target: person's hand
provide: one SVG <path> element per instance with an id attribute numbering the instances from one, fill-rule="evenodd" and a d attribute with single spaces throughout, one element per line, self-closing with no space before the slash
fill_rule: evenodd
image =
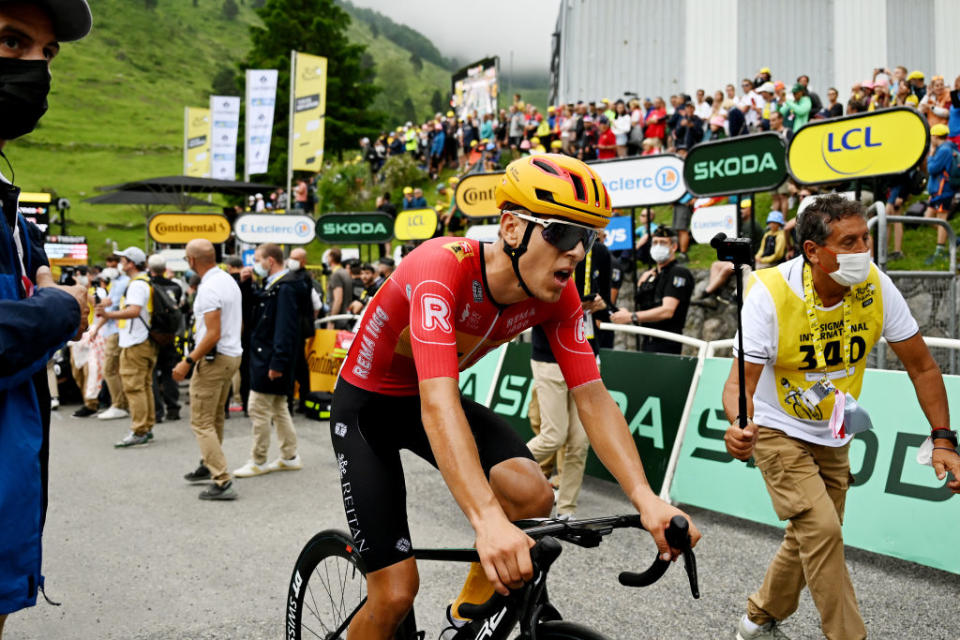
<path id="1" fill-rule="evenodd" d="M 529 550 L 535 544 L 533 540 L 510 522 L 502 514 L 497 517 L 488 519 L 493 521 L 483 521 L 477 529 L 476 548 L 486 576 L 496 591 L 502 595 L 509 595 L 509 589 L 517 589 L 533 577 L 533 567 Z"/>
<path id="2" fill-rule="evenodd" d="M 642 284 L 651 278 L 655 275 L 656 271 L 655 269 L 649 269 L 641 275 L 640 280 L 639 278 L 638 284 Z"/>
<path id="3" fill-rule="evenodd" d="M 632 324 L 632 316 L 631 312 L 622 308 L 620 309 L 610 315 L 611 322 L 618 324 Z"/>
<path id="4" fill-rule="evenodd" d="M 960 493 L 960 455 L 955 451 L 951 452 L 942 448 L 935 448 L 932 453 L 932 465 L 939 480 L 944 480 L 948 472 L 954 477 L 947 484 L 948 488 L 955 494 Z"/>
<path id="5" fill-rule="evenodd" d="M 278 371 L 270 369 L 269 371 L 268 369 L 268 377 L 271 381 L 274 380 L 281 378 L 284 374 L 280 371 Z"/>
<path id="6" fill-rule="evenodd" d="M 650 533 L 656 544 L 661 560 L 674 560 L 681 554 L 681 550 L 670 547 L 665 538 L 665 531 L 672 518 L 679 515 L 685 518 L 689 524 L 689 532 L 691 544 L 691 548 L 695 547 L 702 536 L 699 530 L 688 515 L 681 510 L 668 504 L 655 495 L 651 493 L 638 504 L 634 505 L 640 514 L 644 528 Z"/>
<path id="7" fill-rule="evenodd" d="M 171 375 L 174 381 L 179 382 L 183 381 L 186 377 L 190 370 L 190 364 L 185 360 L 178 362 L 172 370 Z"/>
<path id="8" fill-rule="evenodd" d="M 251 279 L 253 275 L 253 268 L 249 266 L 241 267 L 240 276 L 241 281 L 246 281 Z"/>
<path id="9" fill-rule="evenodd" d="M 76 339 L 81 336 L 88 326 L 88 315 L 87 288 L 81 285 L 59 285 L 54 282 L 50 269 L 46 266 L 40 266 L 36 273 L 36 286 L 42 288 L 54 288 L 65 292 L 72 296 L 78 304 L 80 313 L 80 321 L 77 332 L 73 338 Z"/>
<path id="10" fill-rule="evenodd" d="M 738 422 L 731 423 L 725 433 L 724 440 L 727 451 L 735 458 L 742 461 L 746 461 L 751 457 L 757 438 L 757 426 L 752 422 L 748 421 L 747 426 L 741 430 Z"/>

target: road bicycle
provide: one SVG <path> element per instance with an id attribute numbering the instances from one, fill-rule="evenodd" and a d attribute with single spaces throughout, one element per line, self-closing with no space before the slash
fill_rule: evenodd
<path id="1" fill-rule="evenodd" d="M 499 640 L 508 638 L 518 624 L 521 640 L 605 640 L 603 636 L 582 625 L 564 620 L 549 600 L 546 586 L 549 569 L 562 551 L 561 541 L 587 548 L 597 547 L 604 537 L 616 529 L 628 528 L 643 529 L 640 516 L 633 514 L 571 521 L 548 519 L 525 520 L 514 523 L 537 542 L 531 550 L 535 576 L 522 587 L 505 596 L 496 594 L 484 604 L 460 606 L 459 613 L 472 620 L 453 635 L 453 640 Z M 349 534 L 333 529 L 320 532 L 307 543 L 299 555 L 291 578 L 286 601 L 286 640 L 305 640 L 318 638 L 332 640 L 344 638 L 350 621 L 366 600 L 364 563 Z M 666 530 L 667 541 L 673 548 L 681 550 L 693 598 L 699 598 L 696 559 L 690 545 L 688 522 L 681 516 L 675 516 Z M 468 548 L 414 549 L 416 560 L 455 562 L 478 562 L 477 550 Z M 649 585 L 657 581 L 672 563 L 658 558 L 642 574 L 626 571 L 619 573 L 619 581 L 623 586 L 637 587 Z M 395 635 L 397 640 L 424 640 L 426 632 L 417 630 L 414 613 L 412 609 Z"/>

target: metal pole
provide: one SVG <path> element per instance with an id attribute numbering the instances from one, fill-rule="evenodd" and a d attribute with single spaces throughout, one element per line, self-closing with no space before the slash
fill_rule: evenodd
<path id="1" fill-rule="evenodd" d="M 635 212 L 635 207 L 631 207 L 630 225 L 631 243 L 632 250 L 631 253 L 631 270 L 633 274 L 633 296 L 634 308 L 636 311 L 639 301 L 639 293 L 638 284 L 639 280 L 638 257 L 636 247 L 635 233 L 636 229 Z M 649 236 L 650 230 L 649 209 L 648 207 L 646 231 L 648 235 L 647 242 L 651 240 Z M 641 344 L 641 336 L 637 335 L 635 338 L 635 348 L 639 352 Z"/>
<path id="2" fill-rule="evenodd" d="M 736 206 L 736 235 L 738 238 L 742 235 L 741 212 L 742 196 L 738 196 Z"/>
<path id="3" fill-rule="evenodd" d="M 189 121 L 189 107 L 184 107 L 184 122 L 183 145 L 183 175 L 187 175 L 188 169 L 188 145 L 189 139 L 188 135 Z"/>
<path id="4" fill-rule="evenodd" d="M 745 384 L 744 354 L 743 343 L 742 312 L 743 299 L 742 288 L 743 284 L 742 279 L 742 265 L 735 262 L 734 265 L 736 281 L 737 316 L 738 332 L 738 380 L 739 384 L 738 405 L 738 422 L 741 429 L 746 428 L 748 419 Z"/>
<path id="5" fill-rule="evenodd" d="M 297 52 L 291 49 L 290 93 L 289 103 L 288 136 L 288 155 L 287 170 L 286 193 L 287 201 L 286 210 L 291 210 L 293 161 L 294 110 L 295 104 L 295 84 L 296 60 Z"/>
<path id="6" fill-rule="evenodd" d="M 249 163 L 250 154 L 249 145 L 249 131 L 251 114 L 249 108 L 250 106 L 248 96 L 249 91 L 251 70 L 247 69 L 245 73 L 245 92 L 244 97 L 245 103 L 244 143 L 244 182 L 250 182 Z"/>
<path id="7" fill-rule="evenodd" d="M 753 193 L 754 194 L 750 194 L 751 201 L 750 214 L 750 229 L 749 229 L 751 241 L 757 240 L 753 237 L 755 233 L 756 229 L 756 208 L 757 202 L 756 198 L 757 194 Z"/>

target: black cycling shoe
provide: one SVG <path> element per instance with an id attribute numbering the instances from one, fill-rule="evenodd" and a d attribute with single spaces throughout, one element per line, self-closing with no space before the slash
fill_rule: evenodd
<path id="1" fill-rule="evenodd" d="M 201 461 L 197 469 L 184 475 L 183 478 L 187 481 L 193 483 L 205 482 L 211 480 L 211 474 L 208 468 Z"/>
<path id="2" fill-rule="evenodd" d="M 91 409 L 85 406 L 81 406 L 80 408 L 73 413 L 73 417 L 85 418 L 97 413 L 97 410 Z"/>

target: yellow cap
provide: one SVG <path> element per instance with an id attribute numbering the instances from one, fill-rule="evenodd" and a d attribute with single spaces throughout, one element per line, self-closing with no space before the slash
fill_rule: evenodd
<path id="1" fill-rule="evenodd" d="M 555 111 L 555 107 L 553 105 L 549 105 L 547 108 L 548 113 L 552 113 Z"/>
<path id="2" fill-rule="evenodd" d="M 905 103 L 908 104 L 912 105 L 917 106 L 919 102 L 919 100 L 917 96 L 913 94 L 911 94 L 905 99 Z"/>
<path id="3" fill-rule="evenodd" d="M 388 144 L 389 143 L 392 143 L 394 141 L 394 137 L 393 136 L 389 136 L 387 139 Z"/>
<path id="4" fill-rule="evenodd" d="M 925 78 L 924 72 L 917 70 L 913 70 L 915 71 L 910 72 L 907 78 L 908 80 L 921 79 L 921 80 Z"/>
<path id="5" fill-rule="evenodd" d="M 752 205 L 752 200 L 750 199 L 743 199 L 741 202 L 741 208 L 750 208 Z"/>
<path id="6" fill-rule="evenodd" d="M 930 133 L 932 136 L 943 137 L 947 137 L 949 134 L 949 130 L 946 124 L 939 124 L 933 125 L 930 129 Z"/>
<path id="7" fill-rule="evenodd" d="M 759 73 L 771 74 L 771 71 L 769 67 L 764 67 L 760 69 Z"/>
<path id="8" fill-rule="evenodd" d="M 437 212 L 442 212 L 444 209 L 443 205 L 439 204 L 438 204 L 434 207 Z"/>
<path id="9" fill-rule="evenodd" d="M 519 101 L 516 106 L 520 109 L 526 108 L 524 107 L 526 106 L 525 103 L 523 101 Z"/>
<path id="10" fill-rule="evenodd" d="M 404 187 L 403 192 L 405 194 L 411 194 L 413 191 L 412 187 L 408 186 L 406 187 Z"/>
<path id="11" fill-rule="evenodd" d="M 471 140 L 469 145 L 471 148 L 477 146 L 478 143 L 477 140 Z"/>
<path id="12" fill-rule="evenodd" d="M 551 143 L 551 148 L 554 149 L 558 149 L 562 148 L 563 144 L 561 140 L 553 140 Z"/>
<path id="13" fill-rule="evenodd" d="M 454 117 L 455 115 L 455 114 L 452 110 L 448 110 L 448 111 L 446 114 L 447 117 Z"/>
<path id="14" fill-rule="evenodd" d="M 536 145 L 540 143 L 540 138 L 535 136 L 531 138 L 530 141 L 532 145 Z"/>
<path id="15" fill-rule="evenodd" d="M 459 181 L 458 177 L 454 176 L 453 176 L 449 178 L 448 182 L 450 185 L 454 185 L 458 183 Z"/>
<path id="16" fill-rule="evenodd" d="M 611 102 L 609 98 L 604 98 L 603 97 L 602 102 L 606 104 L 610 104 L 610 102 Z"/>

